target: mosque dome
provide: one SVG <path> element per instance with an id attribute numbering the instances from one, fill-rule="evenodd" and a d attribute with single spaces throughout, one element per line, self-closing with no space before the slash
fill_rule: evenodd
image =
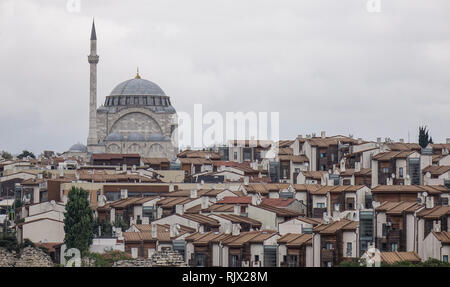
<path id="1" fill-rule="evenodd" d="M 166 96 L 163 90 L 156 84 L 150 81 L 143 79 L 142 80 L 138 74 L 136 78 L 125 81 L 117 85 L 112 91 L 110 95 L 113 96 Z"/>
<path id="2" fill-rule="evenodd" d="M 72 145 L 69 150 L 69 152 L 87 152 L 87 147 L 84 145 L 80 143 L 79 143 Z"/>

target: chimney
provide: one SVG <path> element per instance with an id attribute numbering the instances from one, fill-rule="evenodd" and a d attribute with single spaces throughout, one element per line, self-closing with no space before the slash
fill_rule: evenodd
<path id="1" fill-rule="evenodd" d="M 434 198 L 431 196 L 427 196 L 425 200 L 426 200 L 426 208 L 429 209 L 434 208 Z"/>
<path id="2" fill-rule="evenodd" d="M 201 199 L 201 208 L 203 209 L 207 209 L 208 207 L 208 203 L 209 201 L 207 196 L 203 196 Z"/>
<path id="3" fill-rule="evenodd" d="M 357 141 L 358 144 L 361 144 L 362 142 L 362 138 L 358 138 Z"/>
<path id="4" fill-rule="evenodd" d="M 381 137 L 377 137 L 377 144 L 380 145 L 381 145 Z"/>
<path id="5" fill-rule="evenodd" d="M 239 224 L 232 224 L 232 234 L 233 236 L 237 236 L 240 235 L 240 230 L 241 228 Z"/>
<path id="6" fill-rule="evenodd" d="M 450 144 L 450 138 L 446 138 L 446 144 Z"/>
<path id="7" fill-rule="evenodd" d="M 326 132 L 325 131 L 321 131 L 321 138 L 324 139 L 326 138 Z"/>
<path id="8" fill-rule="evenodd" d="M 175 226 L 174 224 L 170 224 L 170 238 L 172 238 L 176 236 L 175 233 Z"/>
<path id="9" fill-rule="evenodd" d="M 304 137 L 302 135 L 298 135 L 297 138 L 302 139 Z"/>
<path id="10" fill-rule="evenodd" d="M 349 134 L 349 138 L 352 138 L 353 140 L 353 134 Z"/>
<path id="11" fill-rule="evenodd" d="M 191 190 L 190 191 L 190 197 L 191 199 L 196 198 L 197 198 L 197 190 L 193 189 Z"/>
<path id="12" fill-rule="evenodd" d="M 234 210 L 233 210 L 235 215 L 240 215 L 240 211 L 241 207 L 238 205 L 234 205 Z"/>
<path id="13" fill-rule="evenodd" d="M 246 185 L 246 187 L 249 183 L 249 176 L 245 176 L 244 179 L 244 185 Z"/>
<path id="14" fill-rule="evenodd" d="M 127 166 L 128 165 L 124 164 L 122 166 L 122 171 L 125 172 L 127 171 Z"/>
<path id="15" fill-rule="evenodd" d="M 156 223 L 152 223 L 151 226 L 152 238 L 157 238 L 157 225 Z"/>
<path id="16" fill-rule="evenodd" d="M 176 212 L 176 214 L 181 215 L 185 214 L 184 213 L 183 205 L 178 204 L 178 205 L 175 206 Z"/>
<path id="17" fill-rule="evenodd" d="M 316 135 L 315 133 L 312 133 L 312 136 L 313 138 L 317 136 Z"/>
<path id="18" fill-rule="evenodd" d="M 59 177 L 64 177 L 64 168 L 61 167 L 59 170 Z"/>
<path id="19" fill-rule="evenodd" d="M 133 165 L 132 168 L 132 172 L 135 172 L 136 170 L 136 165 Z"/>
<path id="20" fill-rule="evenodd" d="M 170 183 L 169 188 L 169 192 L 173 192 L 174 190 L 174 184 L 172 183 Z"/>
<path id="21" fill-rule="evenodd" d="M 399 141 L 400 143 L 404 143 L 404 139 L 402 138 L 400 138 Z"/>

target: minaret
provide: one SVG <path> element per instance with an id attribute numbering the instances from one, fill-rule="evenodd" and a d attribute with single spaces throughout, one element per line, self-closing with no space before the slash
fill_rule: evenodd
<path id="1" fill-rule="evenodd" d="M 97 54 L 97 40 L 96 35 L 95 24 L 93 20 L 92 26 L 90 42 L 90 54 L 88 57 L 88 61 L 90 65 L 90 93 L 89 116 L 89 133 L 87 142 L 88 146 L 98 144 L 96 115 L 97 103 L 97 64 L 99 61 L 99 57 Z"/>

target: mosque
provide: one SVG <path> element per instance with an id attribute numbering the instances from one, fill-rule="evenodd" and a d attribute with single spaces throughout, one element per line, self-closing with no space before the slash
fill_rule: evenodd
<path id="1" fill-rule="evenodd" d="M 134 154 L 139 154 L 143 157 L 152 157 L 174 159 L 178 153 L 176 131 L 177 123 L 175 110 L 170 99 L 158 85 L 148 80 L 141 78 L 138 71 L 135 77 L 118 84 L 107 97 L 103 105 L 97 108 L 97 66 L 99 59 L 97 52 L 97 40 L 94 22 L 91 29 L 90 52 L 88 59 L 90 66 L 90 92 L 89 115 L 89 132 L 86 146 L 78 144 L 72 146 L 69 152 L 107 153 Z"/>

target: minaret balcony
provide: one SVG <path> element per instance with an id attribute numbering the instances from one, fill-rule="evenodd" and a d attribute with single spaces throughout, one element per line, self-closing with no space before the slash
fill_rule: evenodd
<path id="1" fill-rule="evenodd" d="M 91 64 L 97 64 L 99 61 L 99 56 L 97 55 L 89 55 L 88 58 L 88 62 Z"/>

